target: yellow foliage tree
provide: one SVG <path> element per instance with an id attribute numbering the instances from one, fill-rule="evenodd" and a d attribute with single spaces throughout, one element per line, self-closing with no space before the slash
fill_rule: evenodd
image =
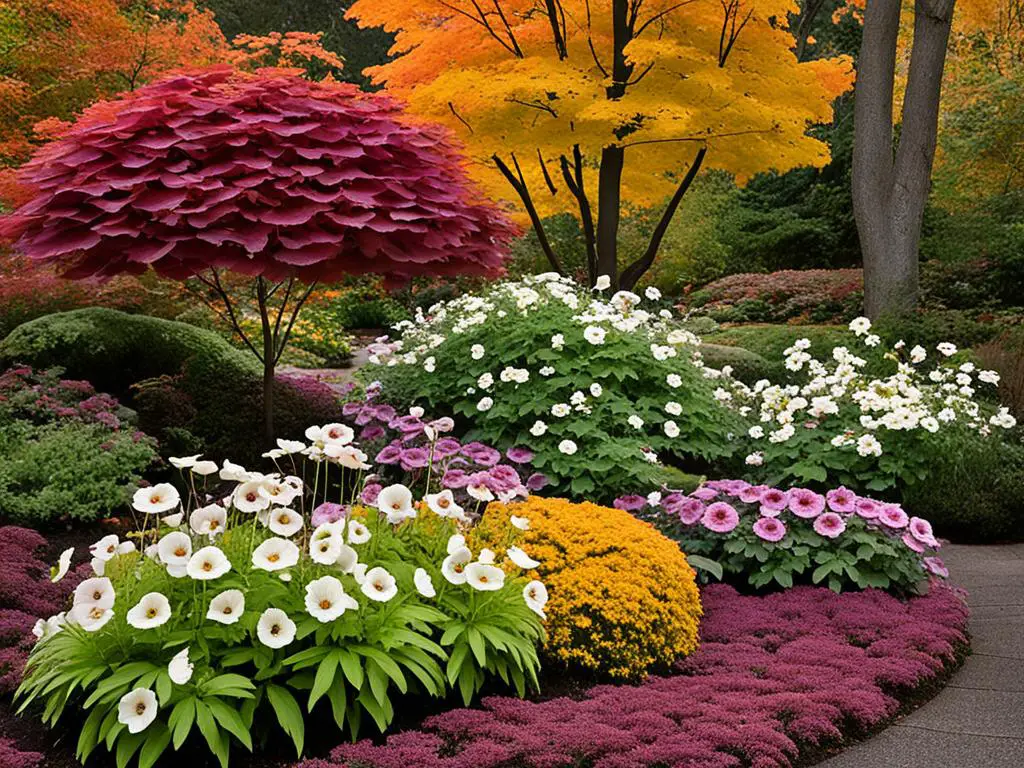
<path id="1" fill-rule="evenodd" d="M 567 211 L 579 217 L 586 237 L 590 279 L 608 274 L 614 286 L 630 288 L 651 265 L 677 206 L 701 167 L 724 169 L 742 181 L 758 172 L 826 163 L 828 147 L 805 133 L 810 124 L 830 121 L 832 100 L 852 85 L 852 63 L 847 57 L 798 63 L 787 17 L 799 9 L 793 0 L 456 0 L 357 0 L 347 14 L 365 26 L 381 26 L 397 35 L 391 63 L 367 70 L 373 79 L 407 100 L 412 111 L 457 129 L 474 159 L 476 176 L 495 197 L 508 199 L 510 186 L 555 270 L 562 267 L 543 231 L 542 218 Z M 667 199 L 667 204 L 646 250 L 620 266 L 616 238 L 623 205 L 649 207 Z"/>

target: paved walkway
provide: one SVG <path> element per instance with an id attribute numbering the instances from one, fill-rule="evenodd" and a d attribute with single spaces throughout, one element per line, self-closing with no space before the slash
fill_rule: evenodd
<path id="1" fill-rule="evenodd" d="M 961 669 L 933 700 L 869 740 L 819 765 L 825 768 L 1024 768 L 1024 544 L 1005 546 L 948 546 L 942 551 L 953 581 L 970 591 L 972 654 Z"/>

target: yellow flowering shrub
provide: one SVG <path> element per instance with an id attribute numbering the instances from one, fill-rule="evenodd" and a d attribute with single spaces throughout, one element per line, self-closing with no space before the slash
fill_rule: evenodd
<path id="1" fill-rule="evenodd" d="M 589 504 L 536 497 L 512 505 L 491 504 L 470 540 L 474 551 L 488 545 L 500 556 L 508 545 L 520 544 L 530 556 L 541 563 L 535 574 L 548 587 L 546 655 L 564 665 L 618 681 L 637 680 L 694 651 L 698 642 L 698 626 L 702 611 L 694 572 L 676 543 L 625 511 Z M 529 527 L 516 542 L 508 541 L 508 518 L 512 515 L 529 519 Z"/>

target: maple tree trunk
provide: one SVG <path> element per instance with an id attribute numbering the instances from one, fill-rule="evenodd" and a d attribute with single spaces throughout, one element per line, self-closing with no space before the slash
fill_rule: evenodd
<path id="1" fill-rule="evenodd" d="M 275 350 L 275 338 L 271 326 L 268 302 L 268 294 L 265 280 L 261 276 L 257 280 L 257 296 L 261 317 L 263 341 L 262 347 L 263 377 L 262 384 L 264 427 L 264 441 L 270 447 L 274 440 L 274 378 L 276 361 Z"/>
<path id="2" fill-rule="evenodd" d="M 936 143 L 940 92 L 947 45 L 955 0 L 916 0 L 914 35 L 898 145 L 893 153 L 893 94 L 897 44 L 902 0 L 866 0 L 863 40 L 857 64 L 852 188 L 855 217 L 864 261 L 865 313 L 872 319 L 906 312 L 916 307 L 919 281 L 918 252 L 922 220 L 930 186 L 930 178 Z"/>
<path id="3" fill-rule="evenodd" d="M 621 200 L 621 182 L 624 159 L 624 149 L 619 146 L 610 146 L 603 149 L 599 174 L 597 231 L 596 236 L 597 264 L 597 274 L 591 279 L 604 275 L 610 277 L 612 289 L 618 290 L 617 245 Z"/>

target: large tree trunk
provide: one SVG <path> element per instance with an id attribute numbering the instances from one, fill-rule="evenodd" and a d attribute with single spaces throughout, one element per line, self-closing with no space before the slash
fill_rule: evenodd
<path id="1" fill-rule="evenodd" d="M 916 0 L 914 36 L 898 146 L 893 153 L 893 95 L 897 41 L 902 0 L 867 0 L 862 46 L 858 57 L 855 111 L 855 135 L 853 155 L 853 203 L 864 263 L 865 313 L 872 319 L 905 312 L 916 306 L 918 289 L 918 249 L 922 220 L 929 189 L 936 142 L 940 92 L 946 50 L 955 0 Z"/>
<path id="2" fill-rule="evenodd" d="M 597 265 L 596 278 L 606 274 L 610 279 L 613 290 L 618 288 L 617 242 L 620 216 L 621 181 L 624 159 L 624 149 L 620 146 L 610 146 L 603 148 L 599 173 L 597 228 L 596 237 Z"/>

